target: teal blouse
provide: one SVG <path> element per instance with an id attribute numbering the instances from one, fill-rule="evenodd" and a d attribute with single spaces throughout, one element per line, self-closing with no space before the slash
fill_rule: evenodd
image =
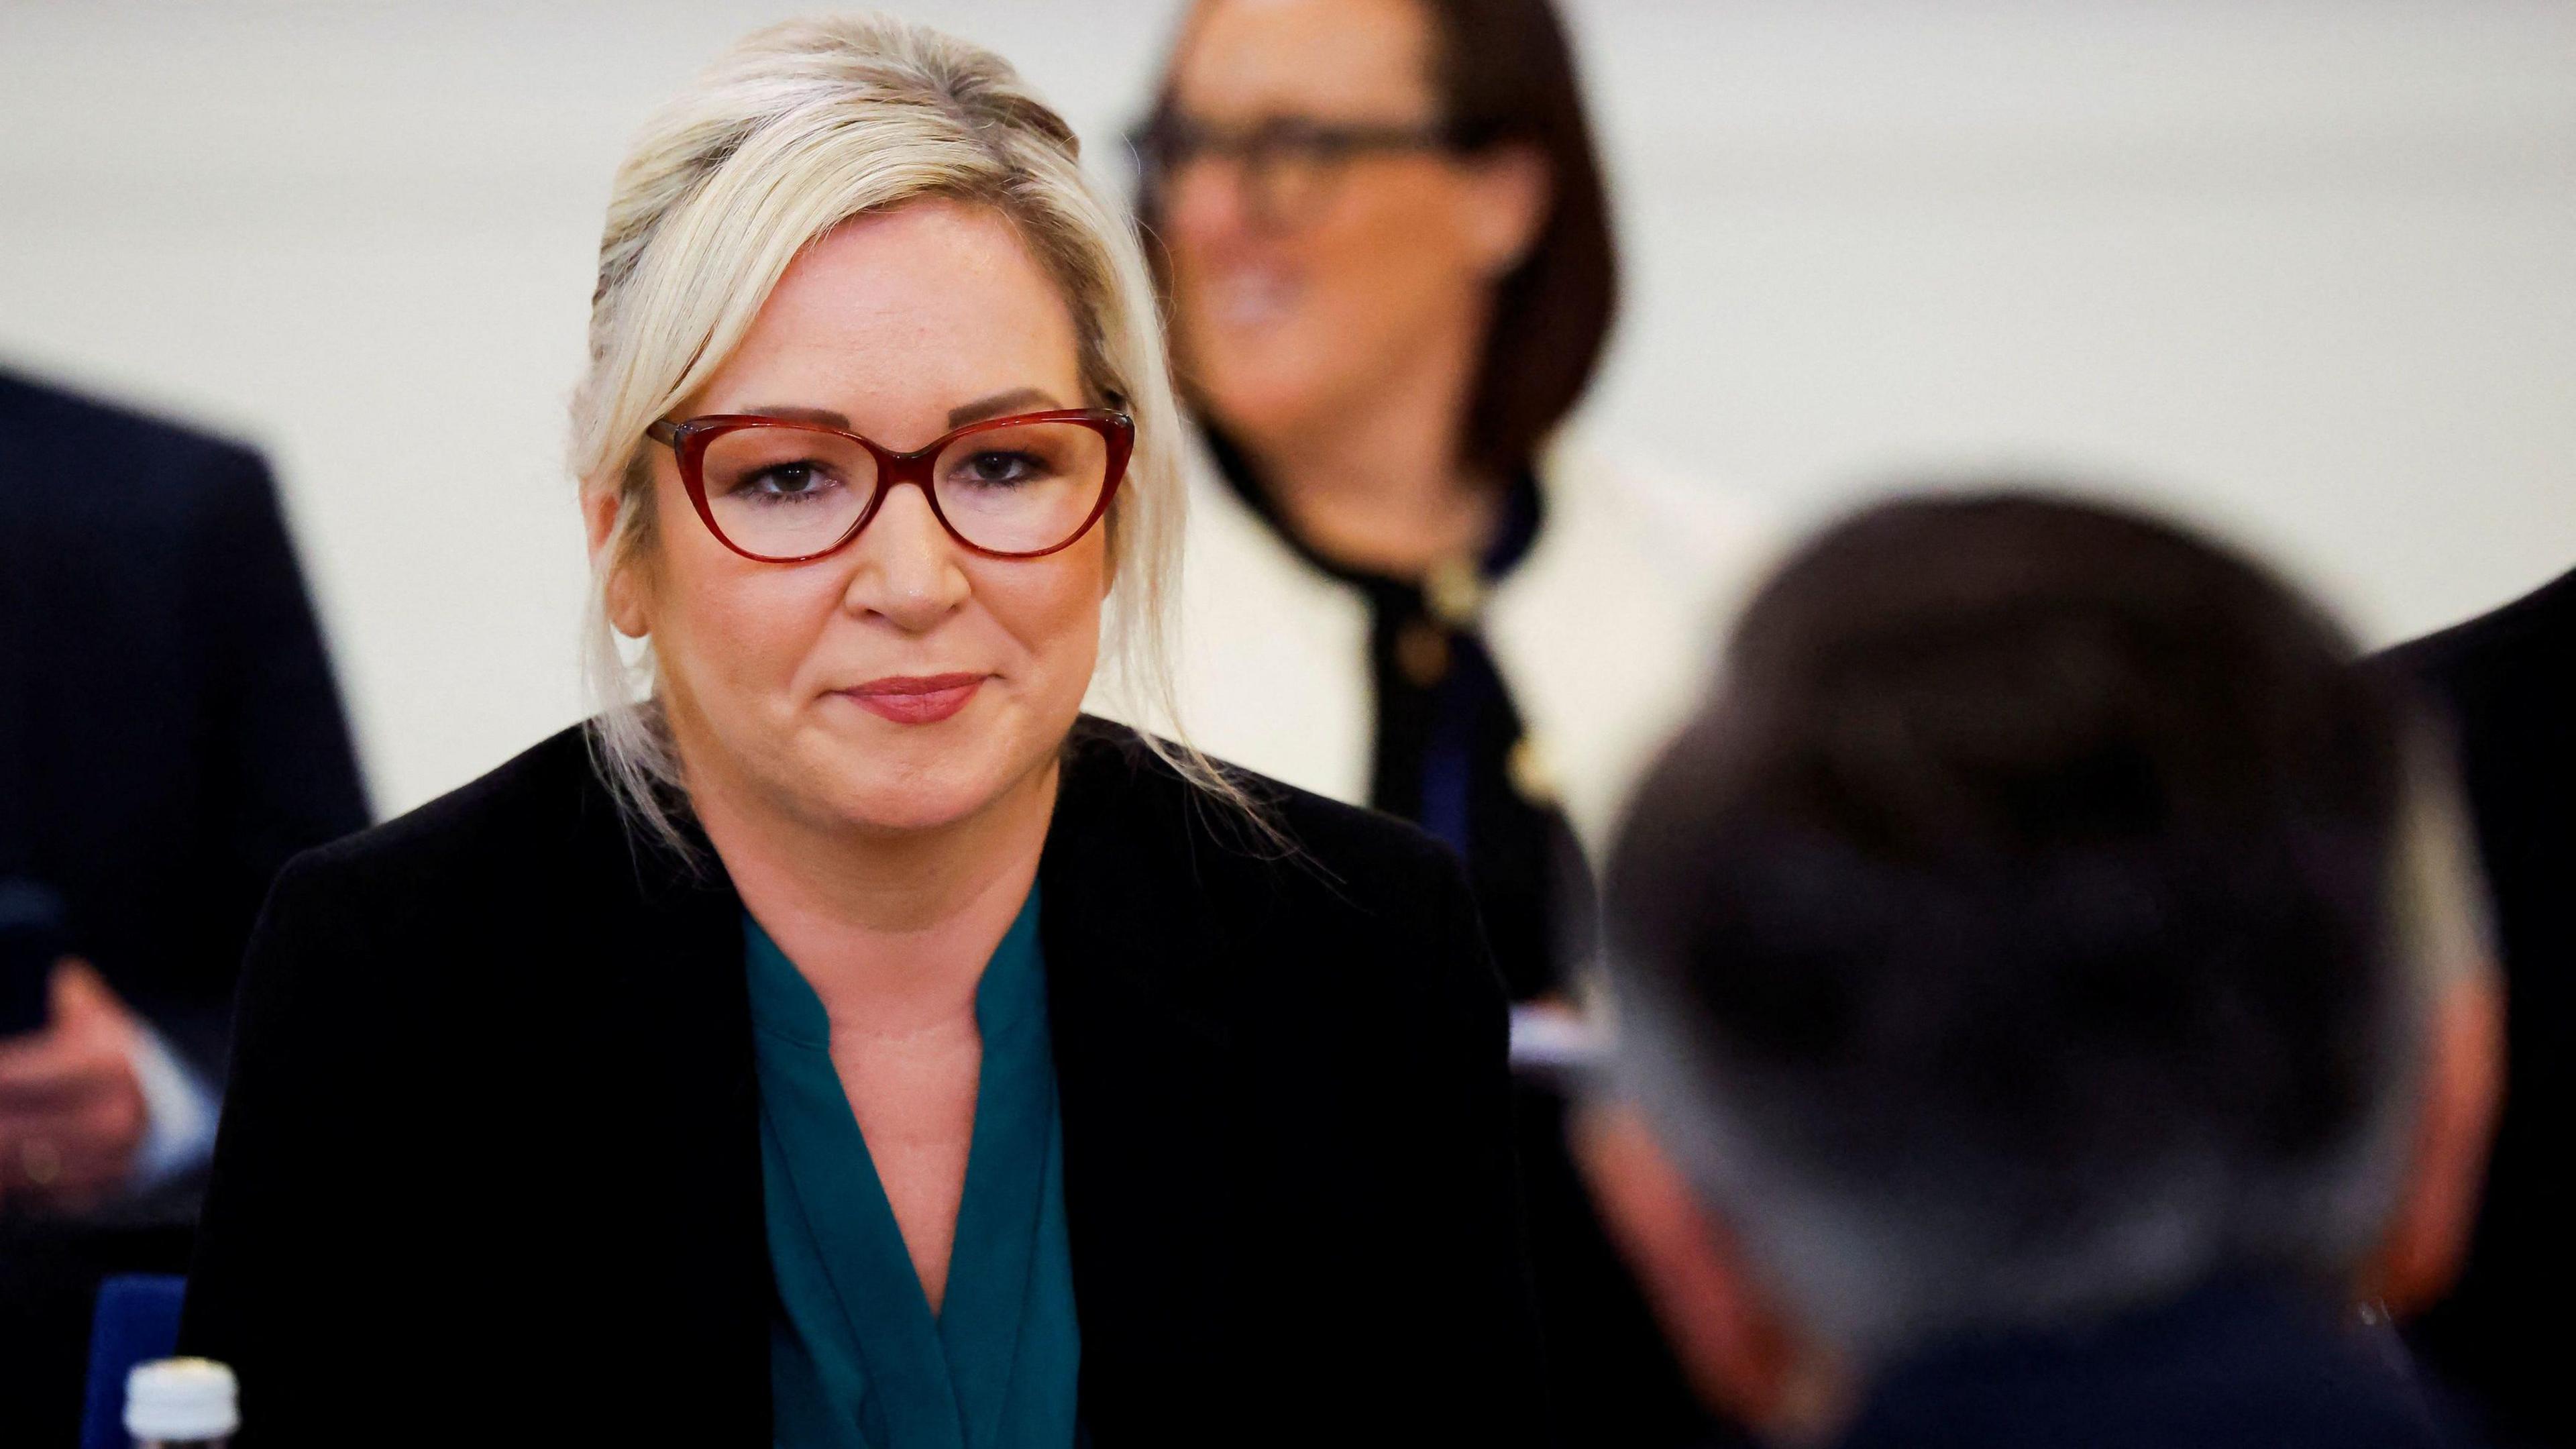
<path id="1" fill-rule="evenodd" d="M 975 1007 L 983 1054 L 966 1175 L 943 1309 L 932 1313 L 828 1052 L 828 1017 L 804 977 L 748 914 L 744 925 L 761 1111 L 765 1214 L 777 1299 L 770 1342 L 775 1444 L 782 1449 L 1071 1449 L 1076 1437 L 1078 1337 L 1062 1186 L 1062 1140 L 1034 889 L 979 980 Z"/>

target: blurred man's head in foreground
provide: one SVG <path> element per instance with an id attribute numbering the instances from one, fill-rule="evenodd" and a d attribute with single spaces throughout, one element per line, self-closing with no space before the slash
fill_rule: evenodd
<path id="1" fill-rule="evenodd" d="M 2465 854 L 2442 771 L 2333 623 L 2257 566 L 2166 525 L 2088 505 L 2004 493 L 1897 501 L 1837 526 L 1785 567 L 1741 620 L 1722 687 L 1642 787 L 1608 874 L 1608 975 L 1619 1046 L 1586 1150 L 1603 1202 L 1704 1393 L 1773 1427 L 1829 1424 L 1878 1365 L 1951 1335 L 2083 1323 L 2244 1273 L 2403 1310 L 2447 1281 L 2471 1216 L 2493 1094 L 2496 1011 Z"/>

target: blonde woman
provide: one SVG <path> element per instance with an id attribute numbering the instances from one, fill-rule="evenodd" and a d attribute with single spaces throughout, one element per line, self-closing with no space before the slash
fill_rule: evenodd
<path id="1" fill-rule="evenodd" d="M 1259 781 L 1079 714 L 1107 622 L 1134 675 L 1148 679 L 1179 526 L 1174 414 L 1145 273 L 1121 218 L 1082 179 L 1073 134 L 993 55 L 892 21 L 797 22 L 753 35 L 647 125 L 614 187 L 574 443 L 603 628 L 642 643 L 651 687 L 436 804 L 290 866 L 249 955 L 235 1074 L 188 1304 L 187 1347 L 234 1363 L 256 1444 L 370 1440 L 753 1443 L 889 1448 L 1367 1441 L 1519 1443 L 1533 1435 L 1534 1330 L 1513 1212 L 1502 998 L 1457 866 L 1411 828 Z"/>

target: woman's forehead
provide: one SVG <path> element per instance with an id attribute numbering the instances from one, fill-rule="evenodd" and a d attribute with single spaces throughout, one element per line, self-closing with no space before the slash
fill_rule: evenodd
<path id="1" fill-rule="evenodd" d="M 1071 307 L 1008 220 L 986 207 L 933 200 L 847 222 L 803 251 L 781 279 L 740 344 L 691 410 L 717 412 L 786 406 L 843 413 L 860 430 L 943 420 L 962 403 L 1007 394 L 1041 395 L 1076 406 L 1081 392 L 1080 346 Z"/>
<path id="2" fill-rule="evenodd" d="M 1227 120 L 1291 115 L 1331 120 L 1410 121 L 1431 101 L 1431 20 L 1418 0 L 1213 0 L 1196 14 L 1176 59 L 1173 93 L 1183 109 L 1200 118 Z"/>

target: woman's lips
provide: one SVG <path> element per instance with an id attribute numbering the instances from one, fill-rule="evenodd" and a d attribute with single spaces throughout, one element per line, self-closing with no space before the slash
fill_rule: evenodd
<path id="1" fill-rule="evenodd" d="M 963 710 L 988 676 L 982 674 L 956 673 L 922 677 L 888 676 L 838 692 L 884 719 L 903 724 L 926 724 L 940 722 Z"/>
<path id="2" fill-rule="evenodd" d="M 1229 328 L 1254 329 L 1275 326 L 1292 315 L 1299 299 L 1299 286 L 1284 273 L 1270 268 L 1239 267 L 1217 273 L 1205 290 L 1211 313 L 1219 323 Z"/>

